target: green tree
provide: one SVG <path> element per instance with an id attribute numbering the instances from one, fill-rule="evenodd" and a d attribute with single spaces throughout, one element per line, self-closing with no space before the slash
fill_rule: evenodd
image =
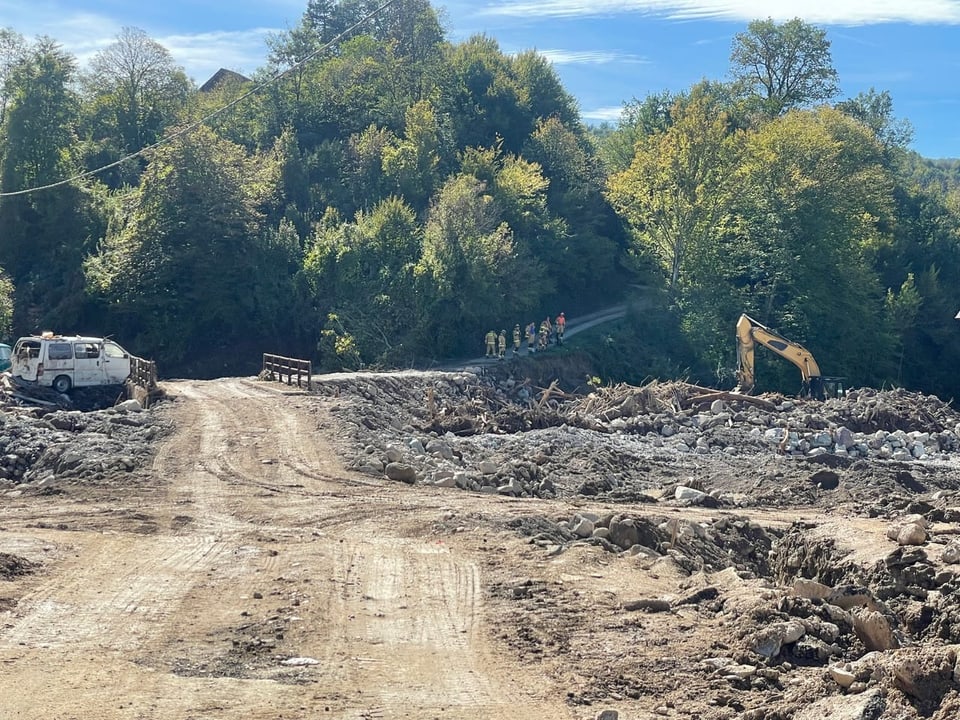
<path id="1" fill-rule="evenodd" d="M 389 195 L 394 187 L 390 177 L 384 174 L 384 158 L 400 142 L 392 131 L 371 124 L 362 133 L 351 136 L 349 143 L 349 153 L 350 159 L 348 167 L 350 187 L 353 196 L 351 205 L 342 209 L 348 212 L 371 207 Z"/>
<path id="2" fill-rule="evenodd" d="M 519 313 L 535 307 L 559 290 L 568 293 L 572 290 L 566 282 L 575 272 L 563 266 L 564 242 L 568 234 L 565 222 L 550 212 L 547 194 L 550 184 L 540 165 L 529 161 L 520 155 L 503 152 L 501 146 L 490 148 L 468 148 L 461 154 L 461 171 L 481 182 L 485 193 L 489 195 L 498 218 L 509 228 L 517 257 L 529 259 L 531 274 L 536 273 L 535 279 L 513 289 L 512 299 Z"/>
<path id="3" fill-rule="evenodd" d="M 439 168 L 441 157 L 441 136 L 438 120 L 431 104 L 426 101 L 419 101 L 406 110 L 404 137 L 393 144 L 383 148 L 382 167 L 383 173 L 394 182 L 395 191 L 417 209 L 425 209 L 439 181 Z"/>
<path id="4" fill-rule="evenodd" d="M 0 270 L 0 338 L 9 338 L 13 330 L 14 304 L 14 286 L 12 281 L 6 273 Z"/>
<path id="5" fill-rule="evenodd" d="M 372 28 L 370 34 L 391 48 L 392 64 L 395 70 L 393 84 L 400 92 L 405 103 L 413 103 L 431 98 L 443 72 L 444 33 L 440 17 L 428 0 L 399 0 L 369 21 Z M 366 2 L 366 11 L 371 12 L 381 6 L 381 2 Z M 365 28 L 361 28 L 360 32 L 370 32 Z"/>
<path id="6" fill-rule="evenodd" d="M 799 341 L 806 339 L 827 375 L 844 375 L 858 383 L 881 381 L 892 372 L 892 337 L 884 318 L 882 289 L 868 259 L 875 250 L 890 243 L 892 181 L 883 164 L 883 149 L 867 128 L 835 110 L 823 108 L 815 112 L 792 112 L 749 135 L 736 176 L 738 224 L 736 245 L 731 246 L 728 261 L 738 271 L 734 279 L 743 292 L 747 312 Z"/>
<path id="7" fill-rule="evenodd" d="M 8 191 L 63 179 L 65 173 L 76 171 L 76 166 L 68 152 L 74 142 L 78 105 L 77 97 L 70 88 L 75 76 L 75 60 L 50 38 L 40 38 L 27 54 L 10 71 L 6 86 L 13 107 L 9 110 L 5 129 L 6 149 L 3 170 L 4 189 Z"/>
<path id="8" fill-rule="evenodd" d="M 879 247 L 872 255 L 872 261 L 882 279 L 883 284 L 897 301 L 897 314 L 891 314 L 900 352 L 897 378 L 905 386 L 935 393 L 945 398 L 960 397 L 960 381 L 953 369 L 960 360 L 960 331 L 954 317 L 959 309 L 955 289 L 960 283 L 960 197 L 948 165 L 925 160 L 914 154 L 903 154 L 895 165 L 897 173 L 894 197 L 896 205 L 892 244 Z M 911 284 L 920 298 L 920 307 L 913 317 L 901 307 L 901 296 L 912 301 Z M 906 309 L 910 309 L 913 302 L 907 302 Z"/>
<path id="9" fill-rule="evenodd" d="M 501 52 L 496 40 L 478 34 L 452 48 L 447 59 L 450 70 L 444 94 L 442 111 L 449 113 L 453 121 L 457 147 L 490 147 L 500 138 L 506 151 L 518 152 L 534 126 L 533 119 L 523 109 L 521 98 L 522 90 L 513 73 L 510 60 Z"/>
<path id="10" fill-rule="evenodd" d="M 315 47 L 329 42 L 347 28 L 347 18 L 340 9 L 342 5 L 336 0 L 309 0 L 303 16 L 301 25 L 305 35 L 310 36 Z"/>
<path id="11" fill-rule="evenodd" d="M 663 132 L 642 137 L 638 140 L 633 160 L 627 170 L 611 177 L 609 183 L 610 198 L 631 224 L 641 245 L 640 252 L 650 251 L 660 260 L 670 287 L 675 294 L 679 293 L 691 255 L 711 246 L 726 222 L 729 211 L 729 197 L 726 184 L 730 169 L 727 115 L 712 104 L 708 97 L 699 97 L 675 105 L 672 124 Z"/>
<path id="12" fill-rule="evenodd" d="M 669 91 L 650 95 L 641 101 L 635 98 L 625 103 L 615 130 L 605 137 L 599 144 L 599 154 L 606 164 L 609 172 L 614 173 L 621 172 L 627 169 L 633 160 L 637 142 L 642 138 L 652 135 L 665 132 L 672 122 L 672 110 L 678 99 L 677 95 Z"/>
<path id="13" fill-rule="evenodd" d="M 513 58 L 512 69 L 519 91 L 519 100 L 533 122 L 554 118 L 569 128 L 575 128 L 582 134 L 578 109 L 576 101 L 563 86 L 558 75 L 548 59 L 540 53 L 532 50 L 520 53 Z"/>
<path id="14" fill-rule="evenodd" d="M 7 80 L 13 70 L 24 58 L 27 51 L 27 46 L 22 36 L 11 28 L 0 28 L 0 126 L 2 126 L 5 118 L 8 99 Z"/>
<path id="15" fill-rule="evenodd" d="M 735 78 L 749 87 L 758 88 L 764 113 L 769 117 L 776 117 L 791 109 L 800 108 L 835 97 L 837 90 L 837 73 L 832 64 L 830 45 L 824 30 L 796 18 L 779 25 L 771 19 L 752 21 L 746 32 L 737 34 L 734 39 L 731 56 Z"/>
<path id="16" fill-rule="evenodd" d="M 119 140 L 119 150 L 125 153 L 134 152 L 157 141 L 168 126 L 173 123 L 188 100 L 192 87 L 182 68 L 176 65 L 168 50 L 138 28 L 125 27 L 118 34 L 114 43 L 96 54 L 91 60 L 84 82 L 92 103 L 104 109 L 96 118 L 99 127 L 96 132 L 98 137 L 108 136 L 115 141 Z"/>
<path id="17" fill-rule="evenodd" d="M 400 198 L 391 197 L 380 203 L 368 213 L 359 212 L 354 223 L 325 222 L 320 224 L 304 268 L 317 305 L 326 319 L 320 340 L 324 366 L 330 368 L 361 362 L 401 361 L 415 354 L 415 349 L 409 347 L 410 335 L 417 323 L 417 304 L 414 289 L 414 268 L 421 251 L 421 233 L 413 212 Z"/>
<path id="18" fill-rule="evenodd" d="M 836 104 L 839 110 L 863 123 L 871 129 L 882 144 L 889 148 L 904 148 L 909 145 L 913 138 L 913 130 L 909 121 L 896 119 L 893 113 L 893 101 L 888 91 L 878 92 L 872 88 L 868 91 L 859 93 L 855 98 Z"/>
<path id="19" fill-rule="evenodd" d="M 565 227 L 557 232 L 558 241 L 553 252 L 543 260 L 562 297 L 572 300 L 594 299 L 597 294 L 608 295 L 618 273 L 622 256 L 629 249 L 629 239 L 624 225 L 603 193 L 606 178 L 600 162 L 588 142 L 554 116 L 539 123 L 524 149 L 524 158 L 539 164 L 545 177 L 550 178 L 547 193 L 547 206 L 552 215 L 563 220 Z"/>
<path id="20" fill-rule="evenodd" d="M 923 300 L 916 286 L 915 279 L 913 273 L 909 273 L 897 292 L 888 289 L 885 303 L 890 322 L 897 333 L 898 359 L 896 380 L 898 384 L 902 382 L 903 363 L 906 349 L 902 339 L 914 328 Z"/>
<path id="21" fill-rule="evenodd" d="M 34 331 L 41 325 L 56 327 L 74 326 L 81 320 L 83 311 L 81 262 L 91 237 L 100 231 L 91 198 L 75 185 L 64 186 L 0 198 L 0 263 L 9 273 L 17 288 L 15 325 L 20 329 Z M 11 69 L 6 85 L 10 100 L 4 131 L 0 185 L 5 192 L 16 192 L 56 183 L 70 177 L 79 170 L 74 158 L 78 101 L 71 89 L 76 61 L 49 38 L 39 38 L 22 59 Z"/>
<path id="22" fill-rule="evenodd" d="M 469 351 L 478 345 L 481 334 L 495 325 L 506 327 L 508 319 L 529 310 L 528 294 L 536 295 L 540 269 L 533 259 L 518 253 L 511 228 L 504 222 L 494 199 L 486 190 L 485 184 L 469 173 L 449 178 L 440 192 L 424 231 L 423 254 L 417 266 L 418 294 L 422 302 L 420 314 L 421 323 L 419 336 L 423 342 L 429 341 L 438 357 Z"/>
<path id="23" fill-rule="evenodd" d="M 289 232 L 272 233 L 262 225 L 264 200 L 274 194 L 280 170 L 267 156 L 248 156 L 242 148 L 217 138 L 209 129 L 199 129 L 157 150 L 145 172 L 141 186 L 132 193 L 130 215 L 106 237 L 101 252 L 86 263 L 89 285 L 124 327 L 125 334 L 144 355 L 157 358 L 170 372 L 190 372 L 205 375 L 250 368 L 264 347 L 279 343 L 285 328 L 276 321 L 286 315 L 289 277 L 299 257 Z"/>

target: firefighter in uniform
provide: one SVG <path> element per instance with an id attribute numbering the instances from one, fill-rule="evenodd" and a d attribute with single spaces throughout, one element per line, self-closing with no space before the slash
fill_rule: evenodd
<path id="1" fill-rule="evenodd" d="M 492 329 L 485 335 L 486 349 L 486 357 L 494 357 L 496 352 L 496 344 L 497 338 L 496 334 Z"/>

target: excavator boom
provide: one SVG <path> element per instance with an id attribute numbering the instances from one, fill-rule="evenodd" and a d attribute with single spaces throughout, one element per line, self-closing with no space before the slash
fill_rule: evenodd
<path id="1" fill-rule="evenodd" d="M 748 393 L 755 387 L 755 346 L 759 344 L 792 363 L 800 370 L 803 382 L 802 394 L 824 400 L 824 386 L 819 366 L 810 351 L 801 345 L 789 340 L 743 313 L 737 322 L 736 329 L 738 352 L 738 392 Z"/>

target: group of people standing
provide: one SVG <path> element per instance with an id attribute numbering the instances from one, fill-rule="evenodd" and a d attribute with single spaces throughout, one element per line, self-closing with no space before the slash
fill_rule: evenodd
<path id="1" fill-rule="evenodd" d="M 513 350 L 513 356 L 519 356 L 523 339 L 526 339 L 528 354 L 545 350 L 553 343 L 559 345 L 563 343 L 566 321 L 565 316 L 562 311 L 552 323 L 549 315 L 538 325 L 534 322 L 530 322 L 522 331 L 520 324 L 516 324 L 512 332 Z M 501 330 L 499 334 L 492 330 L 485 335 L 486 351 L 486 358 L 496 357 L 502 359 L 506 356 L 508 340 L 506 330 Z"/>

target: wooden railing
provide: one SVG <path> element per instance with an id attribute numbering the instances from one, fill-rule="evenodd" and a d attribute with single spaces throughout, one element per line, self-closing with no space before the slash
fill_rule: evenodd
<path id="1" fill-rule="evenodd" d="M 303 387 L 305 382 L 306 387 L 310 389 L 312 377 L 312 361 L 264 353 L 263 358 L 262 376 L 274 378 L 282 382 L 283 376 L 287 376 L 287 384 L 291 386 L 295 375 L 297 387 Z"/>
<path id="2" fill-rule="evenodd" d="M 148 408 L 155 397 L 159 397 L 163 394 L 159 389 L 156 363 L 136 356 L 130 355 L 131 369 L 127 384 L 127 397 L 140 401 L 141 407 Z"/>
<path id="3" fill-rule="evenodd" d="M 148 391 L 155 389 L 158 382 L 156 362 L 147 360 L 135 356 L 131 356 L 131 366 L 130 381 Z"/>

